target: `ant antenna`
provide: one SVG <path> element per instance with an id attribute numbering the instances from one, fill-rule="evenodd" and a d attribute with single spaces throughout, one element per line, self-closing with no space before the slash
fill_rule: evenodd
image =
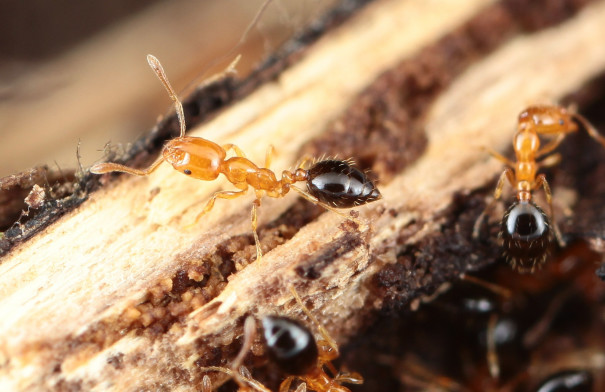
<path id="1" fill-rule="evenodd" d="M 166 89 L 170 97 L 173 101 L 175 105 L 176 111 L 178 117 L 180 128 L 180 137 L 184 137 L 186 128 L 184 113 L 182 105 L 172 87 L 168 79 L 160 62 L 155 56 L 148 54 L 147 59 L 148 63 Z"/>
<path id="2" fill-rule="evenodd" d="M 289 285 L 289 289 L 292 294 L 297 302 L 304 312 L 311 320 L 316 326 L 322 336 L 327 342 L 332 349 L 337 353 L 339 352 L 337 344 L 327 331 L 322 325 L 319 321 L 309 310 L 304 304 L 302 300 L 293 285 Z"/>
<path id="3" fill-rule="evenodd" d="M 252 30 L 258 23 L 262 16 L 273 0 L 265 0 L 251 22 L 248 25 L 237 43 L 223 55 L 206 64 L 202 69 L 202 71 L 192 80 L 186 86 L 182 91 L 190 91 L 194 83 L 201 79 L 208 71 L 211 68 L 234 54 L 243 44 Z M 235 64 L 239 61 L 241 54 L 235 57 L 236 58 L 229 66 L 226 72 L 221 73 L 222 75 L 232 73 Z M 206 84 L 208 80 L 204 80 L 200 83 Z M 209 78 L 212 82 L 213 77 Z"/>
<path id="4" fill-rule="evenodd" d="M 250 350 L 254 340 L 256 333 L 256 327 L 254 319 L 252 316 L 248 316 L 244 323 L 244 330 L 243 334 L 244 338 L 244 341 L 240 350 L 237 356 L 232 363 L 231 367 L 236 370 L 239 369 L 245 357 Z"/>

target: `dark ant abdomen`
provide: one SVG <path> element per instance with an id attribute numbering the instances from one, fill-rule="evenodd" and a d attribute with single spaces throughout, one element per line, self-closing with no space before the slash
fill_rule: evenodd
<path id="1" fill-rule="evenodd" d="M 271 316 L 266 316 L 262 321 L 268 355 L 279 368 L 283 372 L 290 375 L 305 375 L 315 368 L 318 358 L 318 348 L 315 339 L 309 330 L 299 323 L 291 319 L 285 317 Z"/>
<path id="2" fill-rule="evenodd" d="M 381 195 L 379 191 L 363 172 L 353 167 L 347 161 L 333 160 L 326 160 L 315 163 L 308 171 L 308 177 L 307 186 L 309 193 L 325 204 L 338 208 L 348 208 L 367 203 L 380 199 Z"/>
<path id="3" fill-rule="evenodd" d="M 503 252 L 509 263 L 521 272 L 531 272 L 545 262 L 548 252 L 550 241 L 550 223 L 548 217 L 543 210 L 531 201 L 522 201 L 513 203 L 506 212 L 503 217 L 501 225 L 500 237 L 503 241 Z"/>

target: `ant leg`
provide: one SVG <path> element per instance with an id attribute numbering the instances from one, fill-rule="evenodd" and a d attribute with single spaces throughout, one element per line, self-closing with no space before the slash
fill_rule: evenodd
<path id="1" fill-rule="evenodd" d="M 563 240 L 554 216 L 554 211 L 552 203 L 552 193 L 549 185 L 544 174 L 538 175 L 532 189 L 536 189 L 540 187 L 543 187 L 548 205 L 549 205 L 549 212 L 554 233 L 558 243 L 562 249 L 566 244 L 564 240 Z"/>
<path id="2" fill-rule="evenodd" d="M 500 199 L 505 182 L 506 178 L 512 186 L 514 183 L 514 173 L 512 169 L 506 168 L 501 175 L 495 188 L 493 198 L 480 215 L 477 219 L 474 225 L 472 237 L 475 239 L 479 238 L 480 229 L 486 214 L 492 208 L 496 201 Z"/>
<path id="3" fill-rule="evenodd" d="M 542 157 L 543 156 L 555 150 L 565 137 L 567 133 L 559 133 L 555 138 L 536 152 L 536 158 Z"/>
<path id="4" fill-rule="evenodd" d="M 233 144 L 226 144 L 221 147 L 226 151 L 226 152 L 232 149 L 237 157 L 247 158 L 244 152 L 237 146 Z M 271 144 L 267 150 L 266 154 L 265 163 L 265 168 L 269 168 L 271 162 L 272 156 L 274 153 L 274 148 Z"/>
<path id="5" fill-rule="evenodd" d="M 229 143 L 222 146 L 226 153 L 227 152 L 232 149 L 234 151 L 235 155 L 239 157 L 246 158 L 246 156 L 244 152 L 239 147 L 234 144 Z"/>
<path id="6" fill-rule="evenodd" d="M 469 391 L 452 379 L 446 376 L 436 374 L 424 364 L 420 362 L 418 358 L 413 358 L 403 361 L 403 367 L 405 375 L 402 379 L 405 386 L 416 387 L 415 391 L 419 388 L 424 391 L 457 392 L 467 392 Z"/>
<path id="7" fill-rule="evenodd" d="M 323 341 L 317 341 L 318 345 L 321 350 L 320 357 L 321 357 L 323 352 L 324 358 L 321 359 L 329 361 L 335 359 L 339 356 L 339 352 L 338 347 L 335 341 L 328 332 L 314 315 L 310 311 L 304 304 L 302 300 L 293 285 L 289 285 L 289 289 L 296 301 L 299 305 L 303 311 L 315 325 L 318 329 L 323 338 Z M 327 348 L 323 348 L 324 345 L 327 345 Z M 329 370 L 335 370 L 333 367 Z M 336 370 L 334 374 L 338 373 Z"/>
<path id="8" fill-rule="evenodd" d="M 289 392 L 292 381 L 297 377 L 293 376 L 289 376 L 281 383 L 279 388 L 279 392 Z"/>
<path id="9" fill-rule="evenodd" d="M 605 137 L 602 135 L 600 133 L 586 118 L 579 114 L 575 113 L 574 115 L 573 113 L 573 118 L 579 122 L 586 130 L 589 135 L 598 142 L 604 146 L 605 146 Z"/>
<path id="10" fill-rule="evenodd" d="M 260 197 L 257 193 L 257 199 L 253 203 L 251 215 L 252 230 L 255 242 L 256 248 L 256 252 L 257 256 L 256 260 L 259 261 L 262 259 L 262 251 L 260 242 L 259 237 L 257 231 L 257 208 L 260 207 L 261 202 L 260 201 Z"/>
<path id="11" fill-rule="evenodd" d="M 266 152 L 265 161 L 265 168 L 269 168 L 271 164 L 272 158 L 275 152 L 275 149 L 273 145 L 269 145 Z"/>
<path id="12" fill-rule="evenodd" d="M 360 385 L 364 382 L 363 378 L 359 373 L 355 372 L 341 372 L 335 377 L 335 381 L 339 383 L 347 383 L 351 384 Z"/>
<path id="13" fill-rule="evenodd" d="M 495 330 L 498 320 L 498 315 L 494 313 L 490 317 L 488 321 L 487 334 L 487 361 L 489 372 L 492 378 L 498 380 L 500 376 L 500 366 L 498 354 L 497 352 Z"/>
<path id="14" fill-rule="evenodd" d="M 229 376 L 237 383 L 241 390 L 249 390 L 248 387 L 249 386 L 254 390 L 258 392 L 272 392 L 261 383 L 253 379 L 248 377 L 248 375 L 244 376 L 240 375 L 232 369 L 224 367 L 214 366 L 209 366 L 207 367 L 201 367 L 197 370 L 204 372 L 208 372 L 213 371 L 223 373 Z M 207 382 L 210 383 L 209 377 L 205 376 L 204 378 L 208 378 Z M 203 392 L 206 392 L 206 389 L 202 389 Z M 202 387 L 206 387 L 205 383 Z"/>
<path id="15" fill-rule="evenodd" d="M 306 383 L 301 383 L 297 388 L 295 391 L 296 392 L 307 392 L 307 387 Z"/>
<path id="16" fill-rule="evenodd" d="M 232 363 L 230 368 L 218 367 L 209 367 L 201 368 L 201 370 L 208 371 L 218 371 L 231 376 L 241 389 L 239 390 L 249 390 L 248 385 L 254 390 L 260 392 L 271 392 L 263 384 L 253 379 L 249 371 L 241 365 L 245 356 L 249 352 L 254 340 L 256 332 L 256 327 L 254 319 L 252 316 L 248 316 L 244 323 L 244 341 L 239 353 Z M 206 392 L 204 388 L 202 392 Z"/>
<path id="17" fill-rule="evenodd" d="M 90 168 L 90 172 L 96 174 L 102 174 L 112 172 L 122 172 L 126 173 L 140 176 L 144 176 L 148 175 L 157 169 L 164 160 L 164 156 L 161 156 L 146 169 L 143 170 L 131 168 L 120 164 L 107 162 L 103 163 L 98 163 L 94 165 Z"/>
<path id="18" fill-rule="evenodd" d="M 485 151 L 486 151 L 496 159 L 502 162 L 506 165 L 510 167 L 515 167 L 515 163 L 508 159 L 498 152 L 489 147 L 484 146 L 480 147 Z"/>
<path id="19" fill-rule="evenodd" d="M 259 392 L 272 392 L 260 382 L 252 378 L 252 376 L 248 369 L 242 366 L 240 369 L 240 375 L 241 379 L 255 390 Z M 242 384 L 240 386 L 240 390 L 249 390 Z"/>
<path id="20" fill-rule="evenodd" d="M 513 294 L 512 294 L 511 290 L 497 284 L 491 283 L 487 281 L 465 273 L 460 276 L 461 280 L 474 284 L 498 295 L 507 300 L 511 299 Z"/>
<path id="21" fill-rule="evenodd" d="M 193 223 L 186 226 L 187 229 L 193 226 L 198 223 L 201 218 L 212 209 L 217 198 L 228 199 L 232 199 L 245 195 L 248 189 L 244 189 L 240 191 L 223 191 L 215 192 L 208 201 L 206 205 L 202 211 L 196 217 Z"/>
<path id="22" fill-rule="evenodd" d="M 547 168 L 552 167 L 560 163 L 561 159 L 561 155 L 558 153 L 551 155 L 539 162 L 539 166 Z"/>

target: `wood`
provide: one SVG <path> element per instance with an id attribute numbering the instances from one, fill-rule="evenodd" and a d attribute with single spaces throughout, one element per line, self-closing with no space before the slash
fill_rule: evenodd
<path id="1" fill-rule="evenodd" d="M 555 28 L 515 37 L 468 69 L 432 104 L 424 122 L 429 145 L 423 155 L 411 166 L 380 186 L 383 201 L 355 209 L 367 224 L 358 226 L 336 214 L 327 213 L 303 227 L 283 244 L 268 244 L 262 262 L 247 263 L 254 252 L 250 230 L 251 197 L 217 202 L 213 211 L 191 230 L 183 227 L 192 221 L 212 193 L 229 185 L 222 181 L 203 183 L 186 178 L 165 165 L 145 179 L 123 176 L 91 195 L 89 201 L 4 257 L 0 269 L 0 390 L 143 389 L 198 390 L 202 374 L 195 369 L 200 366 L 223 364 L 236 355 L 243 317 L 279 313 L 305 319 L 286 287 L 293 284 L 321 321 L 340 343 L 355 332 L 370 311 L 381 307 L 384 299 L 367 285 L 385 266 L 395 263 L 398 251 L 438 232 L 455 194 L 483 187 L 497 176 L 502 166 L 479 148 L 487 145 L 504 152 L 509 146 L 517 114 L 529 103 L 557 101 L 605 70 L 605 48 L 599 37 L 605 37 L 605 2 L 598 1 Z M 254 162 L 263 162 L 266 147 L 273 143 L 277 152 L 271 167 L 277 171 L 295 165 L 301 146 L 322 132 L 378 75 L 417 53 L 491 4 L 488 0 L 440 0 L 437 12 L 432 2 L 377 1 L 310 47 L 300 61 L 207 124 L 198 127 L 190 134 L 240 146 Z M 294 196 L 276 200 L 264 199 L 258 215 L 260 226 L 274 221 L 297 201 Z M 217 270 L 229 256 L 239 271 L 216 284 Z M 216 285 L 192 289 L 205 276 Z M 257 343 L 252 352 L 262 354 L 262 346 Z M 188 288 L 181 294 L 178 281 Z"/>

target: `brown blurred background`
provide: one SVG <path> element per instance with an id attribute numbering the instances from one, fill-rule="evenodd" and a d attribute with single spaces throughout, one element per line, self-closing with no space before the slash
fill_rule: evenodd
<path id="1" fill-rule="evenodd" d="M 263 5 L 264 0 L 199 0 L 195 1 L 119 0 L 90 1 L 68 0 L 49 1 L 43 0 L 1 0 L 0 8 L 0 178 L 42 163 L 63 168 L 74 168 L 77 164 L 76 151 L 79 140 L 82 165 L 86 166 L 102 157 L 105 143 L 130 143 L 154 125 L 158 116 L 169 112 L 171 104 L 164 90 L 147 66 L 145 57 L 149 52 L 161 60 L 174 87 L 183 97 L 191 87 L 229 64 L 238 52 L 244 56 L 237 68 L 240 78 L 289 38 L 332 5 L 337 0 L 272 0 L 237 50 L 226 56 L 239 41 Z"/>

